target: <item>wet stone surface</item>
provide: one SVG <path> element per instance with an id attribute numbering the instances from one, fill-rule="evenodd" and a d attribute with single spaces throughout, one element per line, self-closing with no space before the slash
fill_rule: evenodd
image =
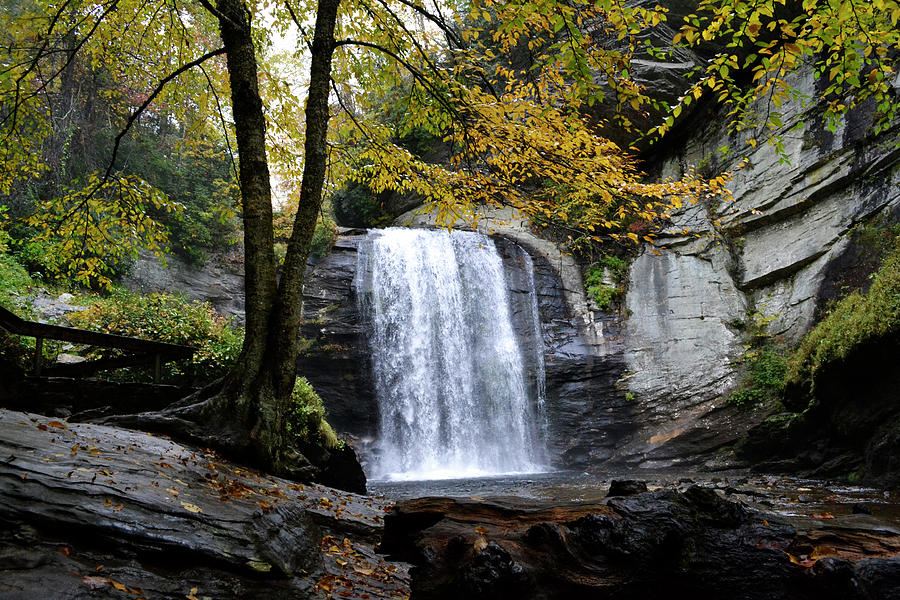
<path id="1" fill-rule="evenodd" d="M 407 565 L 388 561 L 375 553 L 385 515 L 391 508 L 390 501 L 337 491 L 320 485 L 296 483 L 240 467 L 208 451 L 190 448 L 144 433 L 76 423 L 31 414 L 0 410 L 0 598 L 260 598 L 284 597 L 315 598 L 400 598 L 408 596 Z"/>

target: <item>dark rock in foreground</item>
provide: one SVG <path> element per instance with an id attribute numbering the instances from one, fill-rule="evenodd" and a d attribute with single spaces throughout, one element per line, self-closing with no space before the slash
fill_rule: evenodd
<path id="1" fill-rule="evenodd" d="M 620 600 L 655 598 L 816 599 L 897 598 L 900 590 L 900 535 L 895 531 L 867 531 L 823 526 L 799 532 L 791 525 L 721 498 L 714 490 L 694 486 L 681 493 L 671 490 L 658 490 L 594 505 L 548 506 L 438 498 L 425 498 L 403 502 L 386 518 L 383 548 L 397 558 L 411 562 L 413 599 L 530 599 L 613 598 Z"/>
<path id="2" fill-rule="evenodd" d="M 630 496 L 649 491 L 648 490 L 646 482 L 634 480 L 612 480 L 606 497 L 617 497 Z"/>
<path id="3" fill-rule="evenodd" d="M 343 493 L 320 485 L 292 483 L 237 466 L 208 451 L 193 449 L 148 434 L 94 425 L 69 423 L 43 416 L 0 410 L 0 598 L 201 598 L 346 597 L 342 591 L 377 599 L 408 595 L 404 565 L 387 563 L 373 551 L 388 503 L 368 497 Z"/>

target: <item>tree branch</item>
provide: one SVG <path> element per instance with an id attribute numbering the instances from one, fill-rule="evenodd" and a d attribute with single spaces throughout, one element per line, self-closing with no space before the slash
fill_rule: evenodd
<path id="1" fill-rule="evenodd" d="M 227 22 L 231 26 L 236 28 L 240 27 L 234 21 L 225 15 L 209 2 L 209 0 L 198 0 L 199 4 L 214 16 L 221 21 Z"/>
<path id="2" fill-rule="evenodd" d="M 105 183 L 110 175 L 114 167 L 121 141 L 126 133 L 128 132 L 138 118 L 147 108 L 163 89 L 166 84 L 182 73 L 194 67 L 201 65 L 207 60 L 215 56 L 221 55 L 225 53 L 225 48 L 219 48 L 183 65 L 162 79 L 153 91 L 147 98 L 130 116 L 125 126 L 115 138 L 112 154 L 109 164 L 100 184 Z"/>

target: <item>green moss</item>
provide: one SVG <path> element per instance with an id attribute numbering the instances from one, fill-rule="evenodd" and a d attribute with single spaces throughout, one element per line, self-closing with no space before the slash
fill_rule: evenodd
<path id="1" fill-rule="evenodd" d="M 309 443 L 320 445 L 330 449 L 339 447 L 343 445 L 330 425 L 325 419 L 326 413 L 322 400 L 313 387 L 305 377 L 298 377 L 291 397 L 292 402 L 287 415 L 287 429 L 294 437 L 298 444 L 303 445 Z"/>
<path id="2" fill-rule="evenodd" d="M 853 349 L 868 342 L 900 333 L 900 236 L 894 240 L 894 248 L 875 275 L 872 286 L 866 295 L 855 291 L 836 304 L 828 316 L 805 336 L 788 364 L 786 379 L 788 385 L 813 391 L 817 374 L 825 368 L 846 358 Z"/>

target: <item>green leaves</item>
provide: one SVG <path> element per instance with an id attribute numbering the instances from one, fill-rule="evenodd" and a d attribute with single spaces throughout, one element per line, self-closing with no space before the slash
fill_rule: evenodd
<path id="1" fill-rule="evenodd" d="M 788 74 L 802 64 L 810 64 L 818 78 L 823 81 L 823 97 L 829 98 L 824 117 L 831 128 L 847 111 L 869 99 L 874 99 L 877 107 L 874 128 L 876 132 L 882 131 L 900 115 L 900 100 L 887 81 L 897 73 L 897 61 L 900 54 L 900 28 L 896 27 L 900 12 L 900 5 L 894 0 L 819 2 L 804 0 L 799 14 L 776 9 L 784 0 L 768 0 L 760 3 L 743 0 L 703 0 L 696 13 L 688 16 L 672 42 L 694 47 L 710 40 L 725 47 L 727 52 L 717 55 L 706 67 L 701 79 L 717 92 L 719 102 L 725 105 L 735 131 L 758 127 L 758 138 L 767 130 L 777 130 L 782 127 L 777 109 L 795 94 L 786 83 Z M 733 77 L 740 61 L 744 71 L 751 70 L 753 86 L 746 88 L 742 78 Z M 654 133 L 661 136 L 667 129 L 661 128 Z"/>
<path id="2" fill-rule="evenodd" d="M 127 259 L 136 257 L 139 249 L 146 248 L 160 256 L 168 239 L 167 231 L 148 215 L 152 208 L 169 212 L 181 210 L 181 206 L 170 202 L 168 198 L 139 178 L 128 176 L 116 176 L 104 181 L 100 173 L 91 173 L 83 187 L 72 190 L 64 196 L 55 198 L 44 204 L 43 210 L 28 218 L 27 223 L 39 230 L 36 240 L 46 244 L 47 254 L 44 266 L 55 275 L 68 277 L 88 287 L 110 287 L 110 276 L 115 267 Z"/>
<path id="3" fill-rule="evenodd" d="M 168 294 L 150 294 L 145 296 L 116 289 L 108 297 L 97 299 L 92 307 L 84 311 L 70 314 L 68 318 L 74 326 L 91 330 L 191 346 L 197 349 L 190 362 L 181 361 L 165 364 L 167 377 L 186 378 L 194 384 L 206 383 L 224 375 L 237 358 L 241 348 L 243 332 L 231 326 L 230 322 L 220 315 L 207 303 L 201 303 L 179 296 Z"/>

